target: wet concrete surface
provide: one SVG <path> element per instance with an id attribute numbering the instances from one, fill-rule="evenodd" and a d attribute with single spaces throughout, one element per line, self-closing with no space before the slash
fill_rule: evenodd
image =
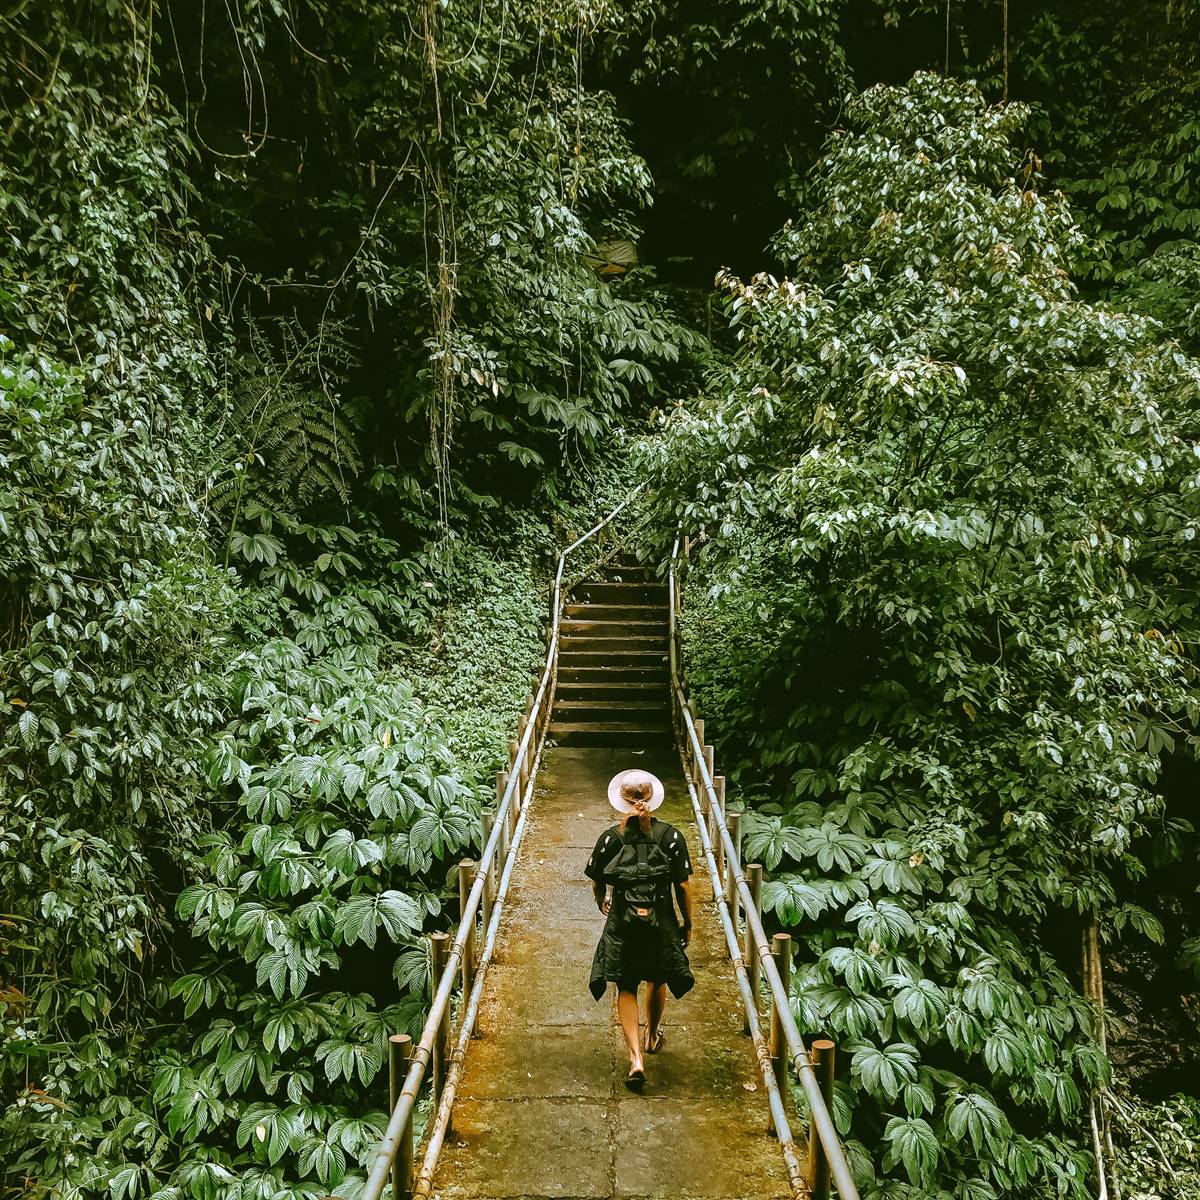
<path id="1" fill-rule="evenodd" d="M 454 1112 L 454 1129 L 444 1145 L 432 1192 L 440 1200 L 626 1200 L 669 1197 L 684 1200 L 749 1200 L 790 1195 L 782 1157 L 767 1130 L 767 1105 L 749 1039 L 742 1035 L 740 1002 L 699 848 L 678 760 L 670 755 L 596 747 L 559 747 L 546 750 L 531 816 L 510 890 L 479 1021 L 484 1035 L 471 1043 Z M 622 1084 L 629 1064 L 617 1020 L 612 990 L 598 1003 L 587 989 L 592 952 L 604 924 L 582 872 L 590 849 L 613 817 L 604 793 L 610 776 L 628 765 L 653 770 L 667 785 L 667 799 L 658 815 L 686 831 L 693 852 L 694 929 L 689 954 L 698 984 L 682 1001 L 669 1000 L 664 1025 L 666 1044 L 660 1055 L 648 1056 L 645 1092 L 634 1096 Z"/>

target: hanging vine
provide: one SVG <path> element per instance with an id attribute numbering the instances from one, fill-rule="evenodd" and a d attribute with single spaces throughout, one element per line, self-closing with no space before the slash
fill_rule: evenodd
<path id="1" fill-rule="evenodd" d="M 427 0 L 422 11 L 422 33 L 435 119 L 430 143 L 423 152 L 423 190 L 432 204 L 437 267 L 429 279 L 429 300 L 432 328 L 429 344 L 433 368 L 433 387 L 428 410 L 430 451 L 436 483 L 438 523 L 444 535 L 449 526 L 450 458 L 454 432 L 456 378 L 459 368 L 452 345 L 458 266 L 453 204 L 446 185 L 446 139 L 439 62 L 438 24 L 440 7 L 436 0 Z"/>

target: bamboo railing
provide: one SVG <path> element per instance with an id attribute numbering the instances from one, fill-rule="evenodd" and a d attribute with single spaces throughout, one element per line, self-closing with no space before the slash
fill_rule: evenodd
<path id="1" fill-rule="evenodd" d="M 750 976 L 764 975 L 771 995 L 771 1024 L 776 1090 L 783 1094 L 788 1059 L 799 1078 L 809 1109 L 812 1134 L 809 1141 L 807 1186 L 815 1200 L 825 1200 L 831 1179 L 842 1200 L 860 1199 L 830 1112 L 828 1096 L 832 1083 L 832 1042 L 815 1042 L 811 1053 L 796 1024 L 786 981 L 790 968 L 790 938 L 785 934 L 768 939 L 761 920 L 757 890 L 762 868 L 749 877 L 741 864 L 739 814 L 726 812 L 724 778 L 714 774 L 713 746 L 704 744 L 703 721 L 698 719 L 681 682 L 677 619 L 680 609 L 680 564 L 686 553 L 686 541 L 678 536 L 673 546 L 668 576 L 670 681 L 673 710 L 694 810 L 743 1001 L 748 1029 L 753 1035 L 758 1019 L 755 990 L 749 983 Z M 776 1113 L 776 1094 L 768 1086 L 773 1120 L 794 1189 L 795 1153 L 784 1113 Z M 738 939 L 738 906 L 745 917 L 745 953 Z"/>

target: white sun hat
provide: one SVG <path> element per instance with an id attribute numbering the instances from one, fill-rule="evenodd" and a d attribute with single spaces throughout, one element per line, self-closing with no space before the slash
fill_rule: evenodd
<path id="1" fill-rule="evenodd" d="M 633 804 L 623 796 L 623 789 L 648 784 L 651 789 L 651 796 L 646 807 L 651 811 L 655 810 L 663 803 L 665 792 L 663 783 L 652 773 L 636 768 L 621 771 L 612 778 L 608 786 L 608 798 L 611 805 L 618 813 L 629 814 L 634 811 Z"/>

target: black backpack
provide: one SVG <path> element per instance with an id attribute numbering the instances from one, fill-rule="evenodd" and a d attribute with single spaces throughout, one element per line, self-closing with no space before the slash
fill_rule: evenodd
<path id="1" fill-rule="evenodd" d="M 618 905 L 617 926 L 623 930 L 658 928 L 660 902 L 670 881 L 671 861 L 662 845 L 663 838 L 673 827 L 660 821 L 648 836 L 638 826 L 632 840 L 622 839 L 621 847 L 604 867 L 604 879 L 614 887 L 614 902 Z"/>

